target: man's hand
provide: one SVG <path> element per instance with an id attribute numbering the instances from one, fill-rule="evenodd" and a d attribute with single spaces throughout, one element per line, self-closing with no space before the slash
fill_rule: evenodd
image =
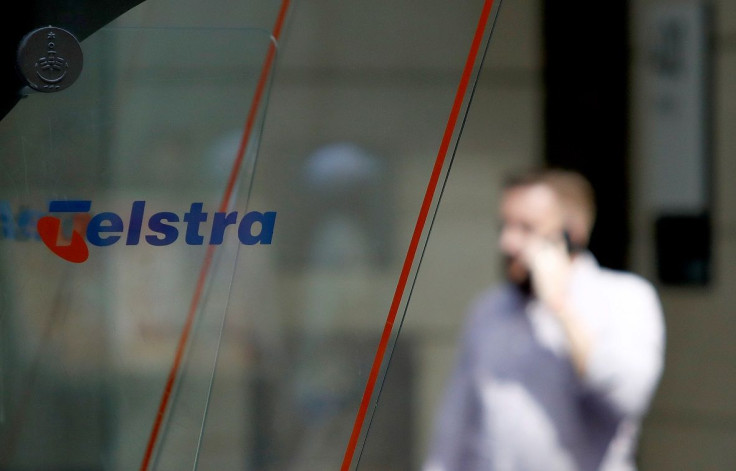
<path id="1" fill-rule="evenodd" d="M 583 377 L 586 373 L 586 366 L 592 346 L 592 339 L 585 326 L 581 324 L 569 301 L 569 293 L 572 270 L 572 260 L 566 249 L 564 240 L 550 240 L 539 237 L 530 242 L 523 254 L 523 258 L 530 272 L 533 289 L 536 296 L 555 316 L 562 326 L 568 340 L 571 360 L 579 376 Z"/>
<path id="2" fill-rule="evenodd" d="M 539 300 L 556 313 L 566 309 L 571 273 L 572 261 L 566 249 L 564 240 L 551 240 L 540 236 L 530 241 L 522 255 L 524 261 L 530 272 L 533 289 Z"/>

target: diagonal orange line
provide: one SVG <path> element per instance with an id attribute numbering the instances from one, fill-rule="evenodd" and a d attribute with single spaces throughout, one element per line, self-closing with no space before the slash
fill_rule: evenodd
<path id="1" fill-rule="evenodd" d="M 173 362 L 168 375 L 141 465 L 140 471 L 147 471 L 154 452 L 171 397 L 175 382 L 178 377 L 184 352 L 188 343 L 191 330 L 210 270 L 216 245 L 208 245 L 182 332 L 179 339 Z M 249 111 L 240 143 L 219 208 L 220 213 L 227 211 L 244 159 L 245 151 L 248 145 L 266 85 L 270 76 L 277 46 L 289 6 L 291 0 L 283 0 L 272 34 L 273 40 L 269 46 Z"/>
<path id="2" fill-rule="evenodd" d="M 378 347 L 357 414 L 341 467 L 341 471 L 348 471 L 352 463 L 359 436 L 364 424 L 369 404 L 374 391 L 379 372 L 384 359 L 387 347 L 398 311 L 416 255 L 419 244 L 437 187 L 442 170 L 467 90 L 491 11 L 493 4 L 493 0 L 486 0 L 484 4 L 456 94 L 429 182 L 425 194 L 395 292 Z"/>

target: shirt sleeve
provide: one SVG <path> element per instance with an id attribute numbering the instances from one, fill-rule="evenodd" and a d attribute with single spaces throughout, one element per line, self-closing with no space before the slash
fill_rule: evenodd
<path id="1" fill-rule="evenodd" d="M 587 361 L 583 385 L 586 392 L 594 396 L 620 418 L 639 418 L 645 414 L 660 378 L 664 361 L 665 333 L 662 310 L 657 294 L 649 283 L 633 277 L 624 283 L 621 290 L 610 290 L 600 294 L 596 315 L 604 315 L 607 320 L 593 334 L 593 346 Z"/>

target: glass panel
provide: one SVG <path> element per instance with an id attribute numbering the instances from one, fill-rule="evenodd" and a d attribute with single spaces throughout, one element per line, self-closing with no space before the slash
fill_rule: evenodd
<path id="1" fill-rule="evenodd" d="M 277 73 L 252 198 L 259 206 L 279 208 L 279 223 L 271 250 L 241 251 L 225 330 L 200 457 L 201 469 L 229 469 L 241 463 L 222 449 L 227 440 L 244 440 L 248 470 L 365 469 L 406 469 L 416 446 L 411 435 L 394 434 L 393 445 L 382 449 L 378 460 L 357 463 L 374 406 L 382 407 L 375 389 L 355 445 L 354 460 L 343 462 L 415 227 L 482 11 L 482 5 L 462 6 L 423 5 L 428 14 L 416 16 L 406 12 L 389 14 L 388 2 L 370 3 L 357 8 L 338 2 L 317 5 L 303 3 L 293 10 Z M 424 231 L 419 233 L 416 256 L 410 270 L 375 383 L 380 386 L 398 330 L 442 183 L 445 178 L 480 60 L 479 52 L 469 70 L 467 94 L 460 94 L 457 126 L 449 128 L 447 161 L 438 170 L 438 184 Z M 392 426 L 413 428 L 413 397 L 407 393 L 404 400 L 388 402 Z M 489 11 L 479 39 L 480 48 L 487 42 L 496 10 Z M 406 378 L 414 378 L 416 366 L 398 358 Z M 329 25 L 329 39 L 318 33 Z"/>
<path id="2" fill-rule="evenodd" d="M 277 17 L 274 2 L 198 10 L 170 1 L 146 2 L 118 23 L 124 26 L 185 24 L 187 28 L 109 28 L 83 41 L 86 67 L 80 82 L 55 95 L 30 95 L 0 125 L 0 213 L 4 238 L 0 243 L 2 297 L 2 428 L 5 450 L 0 467 L 43 469 L 252 469 L 257 470 L 408 469 L 419 446 L 412 433 L 392 433 L 392 444 L 357 464 L 376 403 L 400 430 L 421 425 L 413 413 L 419 367 L 409 359 L 422 348 L 409 341 L 392 366 L 410 384 L 401 400 L 379 403 L 378 390 L 383 382 L 465 116 L 499 4 L 428 2 L 404 10 L 387 0 L 359 5 L 330 0 L 296 4 L 286 20 L 265 124 L 261 130 L 268 92 L 263 95 L 238 181 L 230 194 L 229 175 L 272 43 L 271 32 L 225 28 L 238 24 L 265 24 L 264 17 Z M 51 200 L 67 241 L 76 230 L 85 235 L 91 253 L 84 263 L 72 264 L 51 253 L 34 230 L 37 219 L 48 213 Z M 250 244 L 250 237 L 268 238 L 269 212 L 277 213 L 271 244 Z M 261 221 L 242 223 L 248 211 L 260 212 Z M 199 204 L 208 217 L 197 227 Z M 370 401 L 361 399 L 373 379 Z M 226 207 L 239 214 L 215 216 Z M 90 209 L 69 203 L 90 201 Z M 377 356 L 380 341 L 387 349 Z"/>
<path id="3" fill-rule="evenodd" d="M 247 200 L 265 108 L 265 93 L 247 142 L 243 133 L 272 37 L 263 30 L 106 28 L 83 41 L 85 68 L 80 80 L 68 89 L 54 94 L 30 93 L 0 124 L 0 203 L 2 207 L 2 344 L 2 469 L 136 469 L 143 459 L 171 369 L 191 318 L 196 343 L 182 351 L 180 373 L 164 411 L 174 411 L 175 422 L 166 416 L 159 431 L 161 469 L 181 469 L 194 460 L 218 338 L 237 252 L 242 243 L 267 243 L 268 208 L 259 208 L 266 219 L 251 224 L 258 213 L 247 213 Z M 246 143 L 237 182 L 242 196 L 234 207 L 226 193 L 241 142 Z M 68 262 L 77 255 L 64 252 L 77 243 L 88 248 L 88 259 Z M 175 445 L 178 461 L 172 462 L 165 450 Z M 49 213 L 62 224 L 59 232 L 45 215 Z M 52 224 L 43 242 L 44 220 Z M 58 256 L 45 246 L 59 245 Z M 75 232 L 87 240 L 74 241 Z"/>

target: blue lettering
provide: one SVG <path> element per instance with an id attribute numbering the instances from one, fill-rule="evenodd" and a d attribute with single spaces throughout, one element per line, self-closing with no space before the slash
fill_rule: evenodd
<path id="1" fill-rule="evenodd" d="M 91 208 L 91 200 L 55 200 L 49 202 L 49 212 L 80 212 L 82 213 L 89 212 Z"/>
<path id="2" fill-rule="evenodd" d="M 190 209 L 182 216 L 172 212 L 158 212 L 146 218 L 146 201 L 141 200 L 132 202 L 129 220 L 125 222 L 117 213 L 109 212 L 90 214 L 92 204 L 91 200 L 51 200 L 46 213 L 21 207 L 15 215 L 8 201 L 0 200 L 0 239 L 41 240 L 58 256 L 73 261 L 55 250 L 61 247 L 65 247 L 76 239 L 84 245 L 85 239 L 92 245 L 103 247 L 112 245 L 125 238 L 125 245 L 138 245 L 145 230 L 144 226 L 147 219 L 147 228 L 152 233 L 144 236 L 147 243 L 154 246 L 170 245 L 178 239 L 180 230 L 177 223 L 186 222 L 185 240 L 188 245 L 202 245 L 206 236 L 200 234 L 202 223 L 208 221 L 209 214 L 203 210 L 203 202 L 191 203 Z M 222 245 L 228 226 L 238 225 L 237 234 L 239 240 L 243 245 L 271 244 L 275 226 L 276 212 L 264 212 L 252 211 L 245 214 L 238 224 L 238 212 L 214 212 L 209 237 L 209 245 Z M 57 216 L 48 213 L 62 213 Z M 41 233 L 42 223 L 45 232 Z"/>
<path id="3" fill-rule="evenodd" d="M 0 235 L 2 238 L 13 239 L 15 238 L 15 222 L 12 211 L 10 205 L 7 201 L 0 201 Z"/>
<path id="4" fill-rule="evenodd" d="M 17 224 L 20 234 L 23 239 L 27 239 L 40 240 L 40 237 L 36 228 L 37 223 L 40 218 L 44 216 L 44 213 L 39 211 L 27 209 L 19 212 L 17 219 Z"/>
<path id="5" fill-rule="evenodd" d="M 110 212 L 105 212 L 95 215 L 89 222 L 86 233 L 87 239 L 91 244 L 97 246 L 108 246 L 114 244 L 120 239 L 120 235 L 112 235 L 102 238 L 99 233 L 122 232 L 124 228 L 122 219 L 117 214 Z"/>
<path id="6" fill-rule="evenodd" d="M 204 240 L 203 236 L 199 235 L 199 229 L 200 223 L 206 221 L 207 217 L 207 214 L 202 212 L 203 203 L 192 203 L 189 212 L 185 214 L 183 219 L 187 224 L 185 240 L 188 245 L 202 245 Z"/>
<path id="7" fill-rule="evenodd" d="M 263 244 L 271 244 L 276 216 L 276 212 L 270 212 L 262 213 L 253 211 L 246 214 L 241 221 L 238 231 L 238 236 L 242 244 L 248 245 Z M 261 229 L 258 234 L 253 235 L 252 227 L 256 222 L 260 223 Z"/>
<path id="8" fill-rule="evenodd" d="M 217 212 L 214 216 L 209 245 L 217 245 L 222 244 L 224 237 L 224 233 L 227 226 L 237 223 L 237 212 L 232 212 L 228 214 L 221 212 Z"/>
<path id="9" fill-rule="evenodd" d="M 151 245 L 156 246 L 162 246 L 172 244 L 178 237 L 178 229 L 170 224 L 165 224 L 161 221 L 174 222 L 179 222 L 179 218 L 175 213 L 169 212 L 160 212 L 153 215 L 148 222 L 149 229 L 162 235 L 163 237 L 148 235 L 145 237 L 147 242 Z"/>
<path id="10" fill-rule="evenodd" d="M 132 206 L 131 213 L 130 222 L 126 241 L 126 245 L 138 245 L 140 238 L 145 206 L 145 201 L 135 201 Z"/>

